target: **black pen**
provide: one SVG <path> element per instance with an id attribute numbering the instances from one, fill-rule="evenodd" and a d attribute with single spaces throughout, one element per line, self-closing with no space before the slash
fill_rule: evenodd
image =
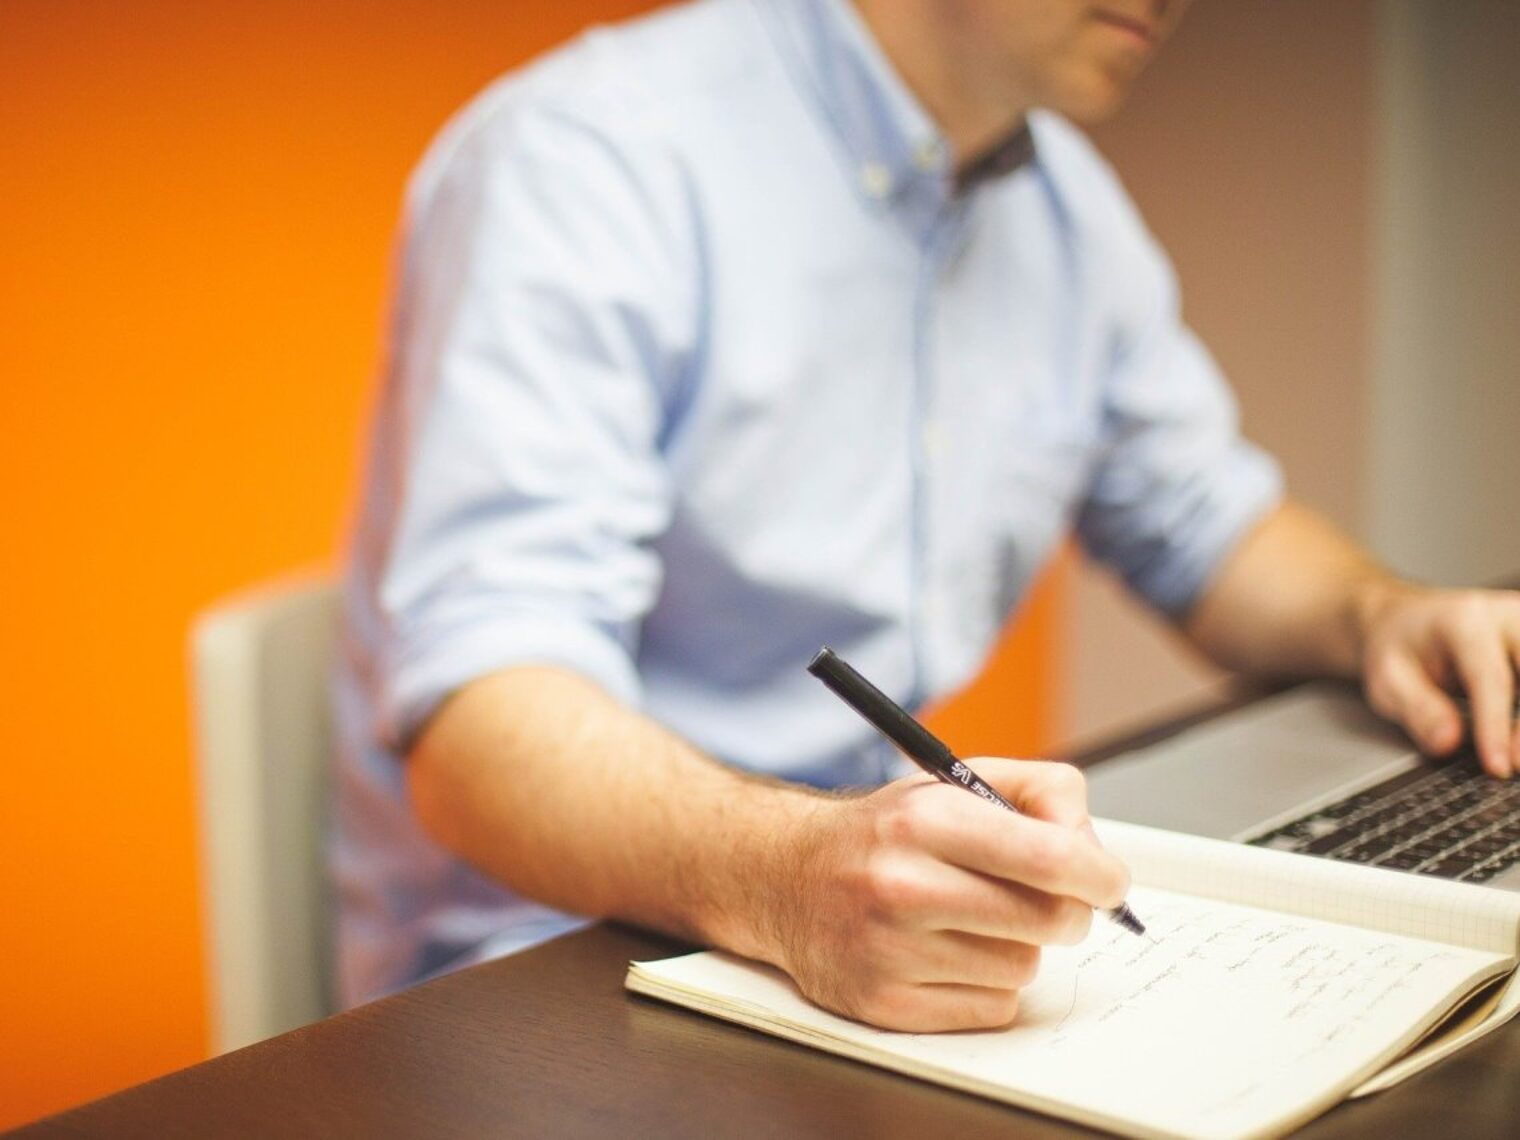
<path id="1" fill-rule="evenodd" d="M 825 645 L 807 666 L 810 671 L 924 770 L 947 784 L 963 788 L 1017 815 L 1017 809 L 981 779 L 942 742 L 829 648 Z M 1105 914 L 1116 923 L 1139 936 L 1147 929 L 1125 902 L 1105 910 Z"/>

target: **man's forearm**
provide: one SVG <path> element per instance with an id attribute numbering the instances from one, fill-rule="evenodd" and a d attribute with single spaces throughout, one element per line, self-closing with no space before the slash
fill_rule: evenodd
<path id="1" fill-rule="evenodd" d="M 1379 607 L 1412 587 L 1393 578 L 1330 522 L 1290 500 L 1256 526 L 1228 559 L 1182 625 L 1187 636 L 1214 661 L 1226 667 L 1256 674 L 1291 676 L 1312 675 L 1357 676 L 1362 669 L 1366 635 Z"/>
<path id="2" fill-rule="evenodd" d="M 477 680 L 447 702 L 429 724 L 407 760 L 409 791 L 420 820 L 437 841 L 488 875 L 535 899 L 574 912 L 629 921 L 767 959 L 766 906 L 755 895 L 784 877 L 784 852 L 805 816 L 827 801 L 815 792 L 734 772 L 708 759 L 661 726 L 619 704 L 579 675 L 548 667 L 518 667 Z"/>
<path id="3" fill-rule="evenodd" d="M 1404 725 L 1421 748 L 1434 755 L 1448 755 L 1469 732 L 1486 770 L 1500 778 L 1512 775 L 1520 758 L 1520 728 L 1513 709 L 1520 661 L 1520 595 L 1510 591 L 1435 588 L 1397 580 L 1325 520 L 1290 502 L 1259 524 L 1229 558 L 1183 625 L 1187 635 L 1213 659 L 1230 668 L 1276 675 L 1327 674 L 1358 678 L 1374 710 Z M 1464 717 L 1451 696 L 1460 688 L 1470 700 L 1470 718 Z"/>
<path id="4" fill-rule="evenodd" d="M 1129 882 L 1123 866 L 1082 832 L 1088 816 L 1079 772 L 1059 763 L 989 759 L 983 773 L 1022 813 L 1010 814 L 920 773 L 856 796 L 833 796 L 730 772 L 573 674 L 549 668 L 513 668 L 472 683 L 439 710 L 407 760 L 412 801 L 423 824 L 439 843 L 493 877 L 544 903 L 587 914 L 623 918 L 770 962 L 790 974 L 803 994 L 829 1009 L 889 1028 L 916 1032 L 1005 1026 L 1038 965 L 1039 945 L 1080 941 L 1097 907 L 1122 901 Z"/>

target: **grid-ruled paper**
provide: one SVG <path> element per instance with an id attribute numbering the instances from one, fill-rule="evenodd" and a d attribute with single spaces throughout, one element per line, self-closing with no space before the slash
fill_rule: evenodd
<path id="1" fill-rule="evenodd" d="M 1154 939 L 1137 937 L 1111 923 L 1098 923 L 1081 947 L 1047 947 L 1038 978 L 1024 990 L 1014 1026 L 998 1031 L 945 1034 L 892 1034 L 831 1015 L 809 1004 L 780 972 L 712 952 L 632 967 L 630 988 L 834 1052 L 1134 1136 L 1220 1139 L 1277 1135 L 1327 1107 L 1412 1042 L 1474 984 L 1503 970 L 1508 958 L 1484 951 L 1197 898 L 1140 885 L 1131 900 L 1152 925 Z"/>
<path id="2" fill-rule="evenodd" d="M 1237 902 L 1290 914 L 1320 918 L 1380 931 L 1513 955 L 1520 949 L 1520 894 L 1429 877 L 1179 834 L 1111 820 L 1098 820 L 1094 824 L 1105 846 L 1127 862 L 1135 881 L 1204 897 Z"/>

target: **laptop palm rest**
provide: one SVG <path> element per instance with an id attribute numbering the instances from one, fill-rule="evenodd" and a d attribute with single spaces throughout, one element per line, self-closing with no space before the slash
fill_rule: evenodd
<path id="1" fill-rule="evenodd" d="M 1092 814 L 1215 838 L 1246 838 L 1378 782 L 1420 762 L 1418 754 L 1402 731 L 1377 717 L 1353 691 L 1333 684 L 1303 685 L 1200 724 L 1152 746 L 1107 760 L 1088 770 Z"/>

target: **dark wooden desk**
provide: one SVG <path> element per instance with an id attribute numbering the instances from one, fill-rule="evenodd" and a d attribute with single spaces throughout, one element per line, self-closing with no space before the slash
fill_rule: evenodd
<path id="1" fill-rule="evenodd" d="M 17 1130 L 13 1137 L 383 1137 L 520 1135 L 555 1137 L 871 1136 L 1042 1137 L 1094 1135 L 1082 1129 L 916 1081 L 626 994 L 621 985 L 628 960 L 664 956 L 685 949 L 672 941 L 604 924 L 511 958 L 486 963 Z M 1303 1130 L 1304 1137 L 1428 1136 L 1510 1138 L 1520 1134 L 1520 1028 L 1512 1025 L 1386 1094 L 1338 1107 Z"/>

